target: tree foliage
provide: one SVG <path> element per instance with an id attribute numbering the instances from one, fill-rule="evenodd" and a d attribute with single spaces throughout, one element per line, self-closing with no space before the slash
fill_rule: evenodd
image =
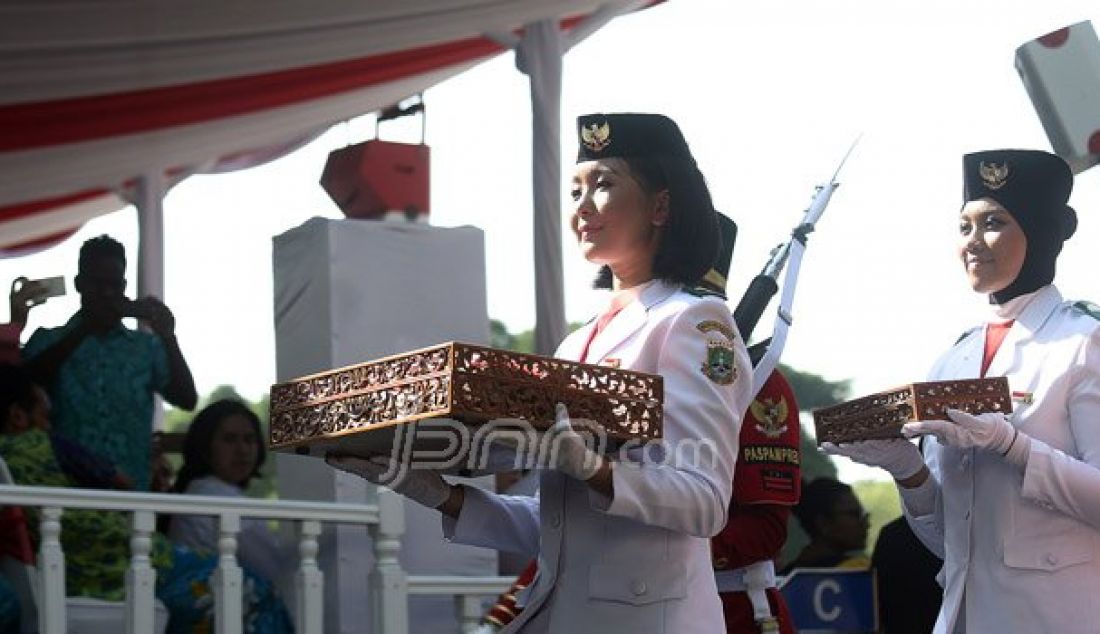
<path id="1" fill-rule="evenodd" d="M 798 401 L 800 410 L 807 411 L 836 404 L 849 398 L 851 387 L 850 379 L 838 380 L 830 380 L 816 374 L 800 371 L 780 363 L 779 368 L 791 385 Z"/>

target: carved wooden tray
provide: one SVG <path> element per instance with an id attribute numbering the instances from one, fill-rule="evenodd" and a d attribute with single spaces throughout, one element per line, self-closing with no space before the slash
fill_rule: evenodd
<path id="1" fill-rule="evenodd" d="M 900 428 L 904 423 L 917 420 L 947 419 L 946 410 L 950 408 L 974 414 L 994 412 L 1012 413 L 1012 403 L 1007 379 L 1003 377 L 942 381 L 914 383 L 813 411 L 817 443 L 828 442 L 838 443 L 872 439 L 901 438 Z"/>
<path id="2" fill-rule="evenodd" d="M 296 379 L 271 387 L 269 445 L 272 449 L 315 455 L 334 450 L 353 454 L 388 453 L 399 439 L 412 437 L 411 428 L 442 430 L 447 422 L 457 421 L 472 429 L 490 422 L 509 429 L 528 428 L 544 430 L 553 424 L 556 402 L 566 403 L 572 419 L 590 419 L 602 429 L 610 441 L 647 440 L 661 436 L 663 379 L 659 376 L 456 342 L 447 343 Z M 420 432 L 414 443 L 417 450 L 456 451 L 444 434 Z"/>

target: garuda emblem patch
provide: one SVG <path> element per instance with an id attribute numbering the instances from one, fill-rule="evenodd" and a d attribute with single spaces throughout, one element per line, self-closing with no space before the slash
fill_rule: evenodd
<path id="1" fill-rule="evenodd" d="M 580 131 L 581 141 L 590 151 L 597 152 L 601 151 L 610 144 L 610 136 L 611 132 L 609 123 L 605 121 L 601 126 L 593 122 L 589 127 L 581 127 Z"/>
<path id="2" fill-rule="evenodd" d="M 983 162 L 979 164 L 979 174 L 986 187 L 993 190 L 997 190 L 1004 186 L 1008 179 L 1010 173 L 1008 164 L 987 163 Z"/>
<path id="3" fill-rule="evenodd" d="M 755 429 L 768 438 L 776 438 L 782 436 L 788 429 L 786 422 L 789 412 L 789 408 L 785 398 L 779 395 L 778 399 L 768 398 L 753 401 L 750 406 L 750 413 L 755 421 Z"/>

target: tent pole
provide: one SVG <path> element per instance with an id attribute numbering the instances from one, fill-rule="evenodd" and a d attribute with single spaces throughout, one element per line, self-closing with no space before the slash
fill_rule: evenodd
<path id="1" fill-rule="evenodd" d="M 154 296 L 163 301 L 164 297 L 164 213 L 163 202 L 167 187 L 163 170 L 151 170 L 137 179 L 135 195 L 133 201 L 138 214 L 139 238 L 137 268 L 137 297 Z M 154 395 L 152 430 L 158 430 L 163 427 L 164 413 L 163 399 L 158 395 Z"/>
<path id="2" fill-rule="evenodd" d="M 532 104 L 533 227 L 536 307 L 535 342 L 536 354 L 552 354 L 566 334 L 563 282 L 561 229 L 561 137 L 562 39 L 557 20 L 544 20 L 527 26 L 522 40 L 516 50 L 516 66 L 530 78 Z"/>
<path id="3" fill-rule="evenodd" d="M 137 269 L 137 296 L 141 297 L 151 295 L 164 300 L 164 225 L 163 202 L 166 186 L 163 171 L 154 170 L 144 174 L 137 179 L 136 192 L 134 203 L 138 213 L 139 237 Z"/>

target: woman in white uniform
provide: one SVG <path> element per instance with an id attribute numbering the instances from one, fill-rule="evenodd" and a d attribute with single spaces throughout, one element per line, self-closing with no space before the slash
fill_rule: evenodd
<path id="1" fill-rule="evenodd" d="M 1076 213 L 1067 205 L 1073 177 L 1062 159 L 1041 151 L 997 150 L 964 156 L 964 203 L 959 218 L 958 253 L 972 289 L 989 297 L 990 322 L 970 329 L 934 366 L 929 380 L 1007 376 L 1015 403 L 1012 414 L 949 412 L 949 421 L 910 422 L 902 430 L 908 436 L 925 435 L 923 455 L 906 440 L 871 441 L 827 447 L 828 451 L 887 469 L 897 480 L 908 520 L 921 540 L 945 561 L 940 577 L 945 599 L 934 631 L 943 633 L 1058 632 L 1098 632 L 1095 603 L 1100 591 L 1100 323 L 1088 304 L 1065 301 L 1053 283 L 1057 254 L 1076 228 Z"/>
<path id="2" fill-rule="evenodd" d="M 643 114 L 593 114 L 578 119 L 579 160 L 572 181 L 571 227 L 586 260 L 602 266 L 597 284 L 612 291 L 606 312 L 568 337 L 557 350 L 557 357 L 663 375 L 664 383 L 663 439 L 653 447 L 603 455 L 593 452 L 574 430 L 562 405 L 552 430 L 558 450 L 538 458 L 543 469 L 538 498 L 500 496 L 475 488 L 448 484 L 435 471 L 415 470 L 387 486 L 444 514 L 444 534 L 455 542 L 538 556 L 538 576 L 518 603 L 524 610 L 504 631 L 573 634 L 619 632 L 692 634 L 725 632 L 712 569 L 708 539 L 724 527 L 731 490 L 740 420 L 750 401 L 751 370 L 744 345 L 723 300 L 686 291 L 706 274 L 716 257 L 719 238 L 717 219 L 706 184 L 677 125 L 665 116 Z M 389 460 L 329 456 L 329 463 L 380 483 Z"/>

